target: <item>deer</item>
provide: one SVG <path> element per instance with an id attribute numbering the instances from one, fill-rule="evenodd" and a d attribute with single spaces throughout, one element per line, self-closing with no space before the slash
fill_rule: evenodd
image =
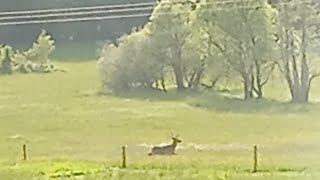
<path id="1" fill-rule="evenodd" d="M 152 147 L 151 151 L 148 155 L 150 156 L 155 155 L 178 155 L 175 152 L 176 146 L 177 148 L 178 143 L 180 143 L 183 141 L 179 139 L 178 140 L 179 135 L 173 136 L 171 133 L 171 136 L 172 140 L 173 140 L 171 144 L 163 146 L 156 146 Z"/>

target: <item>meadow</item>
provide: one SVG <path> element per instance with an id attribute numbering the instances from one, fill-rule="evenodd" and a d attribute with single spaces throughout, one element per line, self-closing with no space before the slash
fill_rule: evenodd
<path id="1" fill-rule="evenodd" d="M 120 96 L 113 96 L 100 93 L 101 85 L 95 61 L 65 63 L 57 62 L 58 66 L 68 69 L 67 73 L 60 72 L 49 74 L 20 74 L 0 77 L 0 179 L 47 179 L 51 178 L 64 179 L 178 179 L 185 180 L 189 179 L 276 180 L 307 180 L 320 178 L 320 104 L 316 103 L 320 96 L 320 80 L 315 81 L 311 94 L 313 103 L 306 105 L 294 105 L 283 102 L 288 98 L 286 90 L 278 87 L 282 82 L 274 78 L 266 89 L 266 96 L 269 100 L 254 100 L 247 102 L 224 97 L 212 92 L 207 92 L 201 95 L 187 93 L 178 95 L 173 92 L 162 94 L 158 92 L 133 93 Z M 163 143 L 170 143 L 170 132 L 178 132 L 183 142 L 178 145 L 177 156 L 147 157 L 150 146 Z M 254 174 L 250 172 L 252 168 L 252 148 L 254 144 L 258 144 L 259 172 Z M 121 145 L 127 145 L 127 158 L 128 168 L 121 169 Z M 28 160 L 22 161 L 22 144 L 27 144 Z"/>

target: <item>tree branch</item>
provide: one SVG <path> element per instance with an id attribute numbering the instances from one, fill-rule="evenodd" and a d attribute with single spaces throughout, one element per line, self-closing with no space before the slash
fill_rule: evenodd
<path id="1" fill-rule="evenodd" d="M 216 46 L 221 53 L 225 56 L 225 51 L 219 44 L 212 40 L 211 42 Z"/>
<path id="2" fill-rule="evenodd" d="M 316 73 L 318 74 L 315 74 L 311 76 L 310 75 L 309 81 L 309 85 L 312 81 L 313 80 L 318 77 L 320 77 L 320 73 Z"/>
<path id="3" fill-rule="evenodd" d="M 320 35 L 316 35 L 312 37 L 311 36 L 311 40 L 313 40 L 320 39 Z"/>
<path id="4" fill-rule="evenodd" d="M 267 76 L 265 80 L 261 83 L 261 87 L 262 87 L 268 82 L 273 71 L 275 67 L 276 63 L 275 61 L 272 65 L 272 66 L 270 70 L 267 74 Z"/>
<path id="5" fill-rule="evenodd" d="M 220 45 L 213 40 L 211 40 L 211 42 L 222 54 L 225 58 L 228 63 L 237 71 L 241 74 L 243 74 L 243 72 L 240 67 L 230 60 L 227 56 L 225 52 L 225 49 Z"/>
<path id="6" fill-rule="evenodd" d="M 283 70 L 279 62 L 275 61 L 275 65 L 277 65 L 280 71 L 283 73 L 285 72 L 284 69 Z"/>
<path id="7" fill-rule="evenodd" d="M 212 81 L 211 80 L 211 85 L 209 85 L 202 83 L 201 84 L 204 88 L 203 92 L 204 91 L 209 89 L 213 89 L 211 88 L 215 87 L 216 84 L 219 80 L 221 76 L 220 75 L 218 76 Z"/>

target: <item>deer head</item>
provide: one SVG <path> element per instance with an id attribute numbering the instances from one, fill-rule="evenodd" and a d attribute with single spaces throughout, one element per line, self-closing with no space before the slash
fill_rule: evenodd
<path id="1" fill-rule="evenodd" d="M 178 135 L 173 135 L 173 133 L 171 133 L 171 137 L 173 141 L 173 144 L 177 144 L 182 142 L 183 141 L 179 139 L 179 135 L 177 134 Z"/>

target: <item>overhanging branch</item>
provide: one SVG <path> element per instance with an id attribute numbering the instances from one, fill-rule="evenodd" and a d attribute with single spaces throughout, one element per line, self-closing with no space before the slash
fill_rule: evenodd
<path id="1" fill-rule="evenodd" d="M 276 61 L 275 64 L 276 65 L 277 65 L 279 69 L 283 74 L 285 72 L 284 69 L 283 70 L 279 62 Z"/>
<path id="2" fill-rule="evenodd" d="M 275 67 L 276 63 L 277 62 L 274 62 L 271 67 L 271 68 L 267 74 L 267 76 L 265 80 L 261 83 L 261 87 L 262 87 L 268 82 Z"/>
<path id="3" fill-rule="evenodd" d="M 313 80 L 318 77 L 320 77 L 320 73 L 316 73 L 318 74 L 311 75 L 309 79 L 309 85 L 312 81 Z"/>

